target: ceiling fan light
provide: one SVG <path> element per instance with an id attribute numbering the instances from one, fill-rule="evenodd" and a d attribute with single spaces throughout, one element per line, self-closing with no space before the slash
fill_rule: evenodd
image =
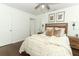
<path id="1" fill-rule="evenodd" d="M 45 8 L 45 5 L 41 5 L 42 8 Z"/>

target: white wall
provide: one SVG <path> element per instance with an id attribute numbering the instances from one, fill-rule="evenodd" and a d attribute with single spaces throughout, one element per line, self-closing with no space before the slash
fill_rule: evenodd
<path id="1" fill-rule="evenodd" d="M 23 40 L 27 37 L 29 36 L 29 21 L 30 17 L 36 18 L 35 17 L 35 16 L 31 14 L 24 12 L 15 8 L 13 8 L 3 4 L 0 4 L 0 46 L 1 46 L 12 43 Z"/>
<path id="2" fill-rule="evenodd" d="M 68 35 L 75 36 L 75 34 L 79 34 L 79 5 L 77 5 L 75 6 L 66 8 L 54 11 L 43 14 L 38 16 L 38 20 L 42 20 L 40 21 L 40 25 L 47 23 L 48 23 L 48 15 L 53 13 L 62 12 L 60 11 L 65 11 L 65 21 L 64 22 L 68 23 Z M 73 30 L 72 23 L 75 22 L 76 24 L 75 30 Z M 41 30 L 40 27 L 39 29 Z"/>

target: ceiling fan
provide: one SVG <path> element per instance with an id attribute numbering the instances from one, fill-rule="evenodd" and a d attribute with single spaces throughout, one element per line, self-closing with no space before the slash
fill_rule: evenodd
<path id="1" fill-rule="evenodd" d="M 34 8 L 37 9 L 41 7 L 43 10 L 45 8 L 49 10 L 50 8 L 48 4 L 46 3 L 41 3 L 39 4 Z"/>

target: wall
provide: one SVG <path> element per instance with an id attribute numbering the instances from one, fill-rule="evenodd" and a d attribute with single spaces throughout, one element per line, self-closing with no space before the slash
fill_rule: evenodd
<path id="1" fill-rule="evenodd" d="M 27 37 L 29 36 L 29 21 L 30 17 L 36 18 L 35 17 L 35 16 L 31 14 L 24 12 L 15 8 L 13 8 L 3 4 L 0 4 L 0 46 L 1 46 L 12 43 L 17 42 L 23 40 Z"/>
<path id="2" fill-rule="evenodd" d="M 38 19 L 40 19 L 40 24 L 42 27 L 42 24 L 48 23 L 48 15 L 53 13 L 62 12 L 60 11 L 65 11 L 65 21 L 64 22 L 68 23 L 68 35 L 75 36 L 77 34 L 79 34 L 79 5 L 75 5 L 77 6 L 73 6 L 71 7 L 65 8 L 58 10 L 46 13 L 38 16 Z M 76 23 L 75 30 L 73 30 L 72 23 L 75 22 Z M 42 30 L 40 29 L 39 27 L 40 31 Z M 44 30 L 44 29 L 43 28 L 43 30 Z"/>
<path id="3" fill-rule="evenodd" d="M 68 35 L 70 35 L 74 36 L 75 34 L 79 34 L 79 23 L 78 25 L 79 21 L 78 18 L 79 20 L 79 5 L 77 6 L 75 6 L 71 7 L 58 10 L 50 12 L 40 15 L 35 16 L 26 12 L 24 12 L 15 8 L 10 7 L 3 4 L 0 4 L 0 46 L 1 46 L 12 43 L 17 42 L 23 40 L 27 37 L 29 36 L 29 29 L 30 23 L 29 25 L 30 20 L 28 19 L 33 18 L 37 19 L 36 20 L 36 32 L 42 31 L 42 24 L 48 23 L 48 15 L 52 13 L 57 13 L 58 12 L 65 11 L 65 21 L 63 21 L 68 23 Z M 75 22 L 77 26 L 76 25 L 75 30 L 73 30 L 72 23 Z M 43 30 L 44 32 L 44 29 Z"/>

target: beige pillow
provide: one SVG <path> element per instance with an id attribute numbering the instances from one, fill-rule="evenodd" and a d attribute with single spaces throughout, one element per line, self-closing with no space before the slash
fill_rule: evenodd
<path id="1" fill-rule="evenodd" d="M 54 35 L 54 28 L 52 27 L 47 27 L 46 30 L 46 34 L 47 36 L 51 36 Z"/>
<path id="2" fill-rule="evenodd" d="M 55 36 L 60 37 L 64 35 L 65 33 L 65 28 L 60 28 L 56 27 L 54 33 Z"/>
<path id="3" fill-rule="evenodd" d="M 61 30 L 59 28 L 58 30 L 54 30 L 54 36 L 58 37 L 62 36 L 59 34 L 61 34 Z"/>

